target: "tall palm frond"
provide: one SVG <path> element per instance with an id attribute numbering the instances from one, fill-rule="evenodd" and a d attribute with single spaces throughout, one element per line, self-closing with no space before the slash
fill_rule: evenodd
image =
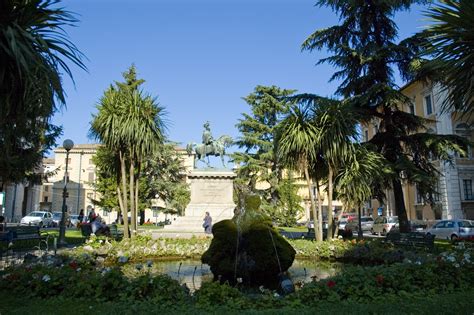
<path id="1" fill-rule="evenodd" d="M 444 105 L 444 111 L 457 110 L 468 114 L 472 113 L 474 106 L 474 1 L 470 0 L 443 0 L 438 4 L 433 6 L 425 13 L 434 23 L 429 26 L 422 34 L 429 42 L 425 54 L 434 58 L 430 61 L 425 63 L 423 71 L 428 73 L 435 74 L 434 79 L 441 81 L 444 85 L 448 95 Z"/>

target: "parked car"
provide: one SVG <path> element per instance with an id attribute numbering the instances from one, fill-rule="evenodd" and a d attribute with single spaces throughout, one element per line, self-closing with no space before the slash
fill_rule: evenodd
<path id="1" fill-rule="evenodd" d="M 20 224 L 25 225 L 37 225 L 41 227 L 48 227 L 53 226 L 53 217 L 51 213 L 46 211 L 33 211 L 21 219 Z"/>
<path id="2" fill-rule="evenodd" d="M 409 231 L 412 232 L 425 232 L 425 231 L 427 227 L 427 223 L 422 221 L 408 221 L 409 223 Z M 400 233 L 399 224 L 400 223 L 396 223 L 390 230 L 389 233 Z"/>
<path id="3" fill-rule="evenodd" d="M 371 230 L 373 226 L 374 220 L 372 217 L 366 216 L 362 216 L 361 219 L 361 227 L 362 231 L 371 231 Z M 346 224 L 346 229 L 351 231 L 354 232 L 358 232 L 359 226 L 359 222 L 357 218 L 348 222 L 347 226 Z"/>
<path id="4" fill-rule="evenodd" d="M 386 235 L 397 222 L 398 224 L 398 217 L 396 216 L 378 216 L 374 221 L 373 226 L 371 229 L 371 233 L 374 234 L 382 235 Z"/>
<path id="5" fill-rule="evenodd" d="M 61 218 L 62 216 L 62 212 L 58 212 L 53 212 L 53 218 L 54 226 L 59 226 L 60 224 Z M 65 226 L 67 227 L 71 226 L 71 223 L 69 215 L 66 212 L 66 222 Z"/>
<path id="6" fill-rule="evenodd" d="M 452 240 L 461 239 L 474 239 L 474 221 L 455 219 L 457 220 L 444 220 L 437 223 L 427 230 L 426 233 L 428 235 L 435 235 L 435 238 L 442 239 L 448 239 Z"/>

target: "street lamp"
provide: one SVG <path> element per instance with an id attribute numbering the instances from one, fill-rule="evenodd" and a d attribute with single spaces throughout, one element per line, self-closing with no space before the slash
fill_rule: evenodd
<path id="1" fill-rule="evenodd" d="M 69 152 L 74 146 L 73 140 L 67 139 L 63 142 L 63 146 L 66 151 L 66 166 L 64 178 L 63 199 L 62 210 L 62 214 L 60 223 L 59 236 L 59 241 L 58 245 L 63 246 L 67 245 L 66 241 L 65 240 L 65 229 L 66 215 L 67 207 L 66 202 L 67 194 L 67 187 L 68 177 L 67 179 L 68 169 Z"/>

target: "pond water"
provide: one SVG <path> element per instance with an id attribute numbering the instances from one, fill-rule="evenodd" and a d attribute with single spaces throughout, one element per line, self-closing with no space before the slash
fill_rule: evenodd
<path id="1" fill-rule="evenodd" d="M 186 284 L 188 288 L 192 291 L 199 289 L 203 282 L 209 282 L 213 280 L 213 275 L 208 265 L 202 263 L 198 260 L 187 259 L 189 260 L 153 260 L 148 266 L 147 262 L 132 264 L 128 264 L 123 267 L 124 274 L 132 277 L 147 272 L 154 274 L 166 274 L 178 281 L 182 284 Z M 310 282 L 314 279 L 324 279 L 335 274 L 340 270 L 341 264 L 301 259 L 295 260 L 289 271 L 290 276 L 294 283 L 303 282 Z"/>

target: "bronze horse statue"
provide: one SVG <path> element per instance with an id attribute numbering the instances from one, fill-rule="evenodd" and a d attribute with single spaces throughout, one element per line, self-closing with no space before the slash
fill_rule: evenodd
<path id="1" fill-rule="evenodd" d="M 210 144 L 197 144 L 193 142 L 187 144 L 186 148 L 187 154 L 191 155 L 194 149 L 196 156 L 194 162 L 194 166 L 197 167 L 197 161 L 201 161 L 210 167 L 209 156 L 220 156 L 223 166 L 225 167 L 224 157 L 225 153 L 225 148 L 230 146 L 233 142 L 232 138 L 227 135 L 223 135 L 216 140 L 212 140 Z M 207 157 L 207 161 L 203 158 Z"/>

